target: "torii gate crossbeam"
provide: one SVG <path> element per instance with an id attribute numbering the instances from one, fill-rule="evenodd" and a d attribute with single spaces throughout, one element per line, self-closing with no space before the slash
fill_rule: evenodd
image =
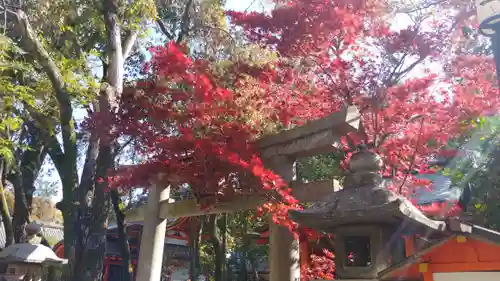
<path id="1" fill-rule="evenodd" d="M 340 138 L 348 133 L 357 131 L 360 123 L 360 115 L 357 107 L 351 106 L 334 113 L 324 118 L 310 122 L 302 126 L 257 140 L 261 152 L 261 156 L 266 165 L 292 184 L 293 193 L 300 201 L 315 201 L 328 194 L 339 189 L 339 185 L 334 181 L 327 181 L 305 184 L 295 183 L 295 162 L 297 158 L 312 156 L 332 151 L 339 148 Z M 211 209 L 201 211 L 194 200 L 185 200 L 173 203 L 169 201 L 169 187 L 155 187 L 154 196 L 148 197 L 147 205 L 139 209 L 127 213 L 127 221 L 144 219 L 144 228 L 141 240 L 141 247 L 137 271 L 137 281 L 158 281 L 161 271 L 163 253 L 158 250 L 163 251 L 167 218 L 187 217 L 208 214 L 232 212 L 247 209 L 252 209 L 266 201 L 262 198 L 257 197 L 243 198 L 237 198 L 230 202 L 223 202 Z M 298 242 L 288 230 L 270 222 L 270 281 L 300 281 L 300 276 Z"/>

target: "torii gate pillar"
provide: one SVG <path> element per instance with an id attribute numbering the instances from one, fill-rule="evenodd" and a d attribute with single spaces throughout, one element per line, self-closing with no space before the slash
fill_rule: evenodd
<path id="1" fill-rule="evenodd" d="M 300 267 L 299 242 L 287 228 L 277 225 L 272 221 L 270 221 L 270 234 L 269 238 L 270 244 L 269 251 L 270 281 L 300 281 Z M 266 162 L 271 169 L 277 173 L 285 180 L 290 183 L 296 179 L 295 159 L 285 156 L 274 156 Z"/>
<path id="2" fill-rule="evenodd" d="M 286 181 L 290 183 L 296 180 L 295 159 L 317 155 L 337 150 L 341 142 L 340 138 L 348 133 L 357 131 L 360 123 L 360 115 L 357 107 L 351 106 L 340 110 L 324 118 L 309 122 L 305 125 L 262 138 L 258 141 L 261 157 L 269 168 L 277 173 Z M 292 233 L 286 228 L 276 225 L 271 220 L 270 225 L 270 247 L 269 251 L 270 281 L 300 281 L 300 267 L 299 240 L 294 238 Z"/>
<path id="3" fill-rule="evenodd" d="M 170 186 L 165 186 L 154 183 L 152 187 L 147 201 L 145 218 L 141 238 L 139 258 L 138 262 L 136 280 L 141 281 L 159 281 L 161 278 L 166 230 L 167 226 L 167 218 L 159 218 L 160 201 L 168 201 L 170 194 Z"/>

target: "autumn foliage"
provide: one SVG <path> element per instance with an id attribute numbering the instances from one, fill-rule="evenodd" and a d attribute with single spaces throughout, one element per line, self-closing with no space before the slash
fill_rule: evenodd
<path id="1" fill-rule="evenodd" d="M 356 144 L 369 144 L 383 157 L 385 165 L 383 172 L 395 178 L 394 190 L 406 194 L 411 193 L 410 183 L 417 181 L 409 174 L 410 170 L 427 169 L 425 163 L 452 139 L 469 129 L 480 115 L 497 113 L 500 104 L 491 62 L 486 58 L 447 53 L 457 41 L 452 25 L 443 18 L 416 21 L 401 29 L 391 28 L 389 21 L 391 10 L 375 1 L 346 1 L 295 0 L 280 4 L 268 14 L 227 12 L 233 26 L 242 29 L 248 41 L 276 54 L 278 59 L 259 65 L 246 62 L 234 62 L 222 74 L 214 70 L 212 62 L 190 58 L 184 47 L 171 43 L 152 49 L 153 59 L 148 66 L 152 76 L 124 93 L 121 109 L 115 118 L 117 136 L 132 136 L 144 160 L 142 164 L 121 169 L 111 179 L 116 186 L 150 186 L 150 179 L 161 173 L 163 183 L 187 183 L 202 206 L 207 207 L 235 196 L 262 193 L 281 200 L 281 204 L 269 203 L 264 206 L 291 229 L 295 225 L 286 219 L 287 207 L 298 207 L 285 182 L 265 167 L 253 143 L 256 138 L 265 133 L 264 127 L 268 123 L 277 124 L 276 128 L 286 129 L 329 114 L 346 105 L 355 105 L 361 110 L 363 131 L 350 139 Z M 308 274 L 311 278 L 323 276 L 316 271 L 329 260 L 315 257 L 317 264 Z M 346 142 L 346 163 L 355 148 Z M 249 116 L 257 112 L 262 114 L 257 122 Z"/>
<path id="2" fill-rule="evenodd" d="M 311 254 L 309 258 L 310 259 L 309 266 L 305 266 L 301 268 L 301 278 L 305 280 L 313 280 L 317 279 L 328 280 L 333 280 L 335 277 L 335 263 L 334 261 L 335 257 L 333 253 L 325 249 L 323 249 L 322 255 Z"/>
<path id="3" fill-rule="evenodd" d="M 399 184 L 393 186 L 399 192 L 408 193 L 413 178 L 407 174 L 411 170 L 426 169 L 426 162 L 448 144 L 448 140 L 456 137 L 470 128 L 471 122 L 483 114 L 493 114 L 498 110 L 499 100 L 493 78 L 494 69 L 488 59 L 467 57 L 449 52 L 458 49 L 451 44 L 457 42 L 456 33 L 449 20 L 458 20 L 456 16 L 431 17 L 427 20 L 417 20 L 402 29 L 391 28 L 389 20 L 382 20 L 390 15 L 391 10 L 379 3 L 367 1 L 332 1 L 299 0 L 280 5 L 269 14 L 228 12 L 234 25 L 242 26 L 249 40 L 277 50 L 281 57 L 278 77 L 294 76 L 291 80 L 277 79 L 268 82 L 270 88 L 280 88 L 276 91 L 270 90 L 270 95 L 295 99 L 294 90 L 308 94 L 301 99 L 313 99 L 312 103 L 301 103 L 300 108 L 288 107 L 290 116 L 281 121 L 299 123 L 309 119 L 314 119 L 337 110 L 340 105 L 356 105 L 361 109 L 364 132 L 357 136 L 352 136 L 356 145 L 361 143 L 370 144 L 384 158 L 385 168 L 383 172 L 394 177 Z M 347 151 L 346 163 L 352 153 Z M 460 20 L 463 20 L 463 12 L 459 12 Z M 350 145 L 346 150 L 356 150 Z M 308 111 L 308 115 L 297 114 Z"/>
<path id="4" fill-rule="evenodd" d="M 187 57 L 180 46 L 170 43 L 163 47 L 158 47 L 152 50 L 153 58 L 150 68 L 154 74 L 154 80 L 140 82 L 135 89 L 126 95 L 115 125 L 119 134 L 135 137 L 137 148 L 145 158 L 143 164 L 122 169 L 112 179 L 115 186 L 149 186 L 152 178 L 157 178 L 157 174 L 165 174 L 159 184 L 189 184 L 202 207 L 209 207 L 219 201 L 229 200 L 238 195 L 247 195 L 274 191 L 289 205 L 294 205 L 297 201 L 289 195 L 289 190 L 286 184 L 281 178 L 265 168 L 252 142 L 257 131 L 245 122 L 241 106 L 237 105 L 232 91 L 218 86 L 219 81 L 211 74 L 206 62 Z M 266 206 L 274 208 L 271 204 Z"/>

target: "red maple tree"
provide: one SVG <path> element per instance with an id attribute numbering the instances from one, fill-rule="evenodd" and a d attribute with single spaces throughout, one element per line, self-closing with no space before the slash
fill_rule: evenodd
<path id="1" fill-rule="evenodd" d="M 248 40 L 277 52 L 280 58 L 265 65 L 233 64 L 230 78 L 214 73 L 209 62 L 188 57 L 184 48 L 172 43 L 154 49 L 150 67 L 153 75 L 150 80 L 139 83 L 135 89 L 125 93 L 120 110 L 115 119 L 117 137 L 124 135 L 135 137 L 136 146 L 144 158 L 143 164 L 121 169 L 110 179 L 118 186 L 149 186 L 149 179 L 164 173 L 163 184 L 187 183 L 203 206 L 211 206 L 221 200 L 229 200 L 235 196 L 262 193 L 272 196 L 278 195 L 281 204 L 271 201 L 263 206 L 285 225 L 293 229 L 294 224 L 286 219 L 288 207 L 299 207 L 286 184 L 280 177 L 264 167 L 254 143 L 255 138 L 263 133 L 259 123 L 249 123 L 246 115 L 249 104 L 263 112 L 263 122 L 277 122 L 285 129 L 334 112 L 344 105 L 357 105 L 361 110 L 364 132 L 355 138 L 360 142 L 370 143 L 385 160 L 384 172 L 395 174 L 397 192 L 409 193 L 408 183 L 415 179 L 408 175 L 409 170 L 425 167 L 425 162 L 443 148 L 449 139 L 458 136 L 472 120 L 483 114 L 495 112 L 500 102 L 489 76 L 482 74 L 491 73 L 491 65 L 477 59 L 444 55 L 456 41 L 450 34 L 450 22 L 417 20 L 402 30 L 392 30 L 387 21 L 388 9 L 374 1 L 348 1 L 294 0 L 278 5 L 270 14 L 227 12 L 232 24 L 242 27 Z M 248 95 L 251 101 L 241 102 L 241 89 L 246 89 L 247 77 L 251 77 L 260 94 Z M 450 75 L 443 76 L 425 66 L 433 62 L 452 66 Z M 424 66 L 417 77 L 410 78 L 419 66 Z M 462 77 L 461 82 L 456 82 L 456 77 Z"/>
<path id="2" fill-rule="evenodd" d="M 415 187 L 424 188 L 430 185 L 417 179 L 408 172 L 419 169 L 428 174 L 427 161 L 441 152 L 450 139 L 455 138 L 473 126 L 476 119 L 484 114 L 495 114 L 498 110 L 499 102 L 498 89 L 495 85 L 494 68 L 490 58 L 471 56 L 464 53 L 462 34 L 457 32 L 462 26 L 475 24 L 471 17 L 471 5 L 457 1 L 443 1 L 441 8 L 446 9 L 441 15 L 431 17 L 423 11 L 431 6 L 425 1 L 409 15 L 412 20 L 407 27 L 400 30 L 391 29 L 386 19 L 392 11 L 388 7 L 369 1 L 342 1 L 292 0 L 280 5 L 268 14 L 256 13 L 228 12 L 232 23 L 243 28 L 249 40 L 276 50 L 280 56 L 278 80 L 266 81 L 269 94 L 282 100 L 287 98 L 287 111 L 282 113 L 281 123 L 296 125 L 334 111 L 341 105 L 356 105 L 361 109 L 364 132 L 356 136 L 351 136 L 352 143 L 346 143 L 346 150 L 352 151 L 354 146 L 361 143 L 370 144 L 383 157 L 385 165 L 384 172 L 394 176 L 393 189 L 407 196 Z M 434 207 L 421 209 L 435 213 Z M 456 213 L 456 208 L 451 208 L 447 214 Z M 349 161 L 352 152 L 348 152 L 345 163 Z M 299 107 L 295 106 L 294 100 L 300 100 Z"/>
<path id="3" fill-rule="evenodd" d="M 388 8 L 369 1 L 334 1 L 296 0 L 277 7 L 269 14 L 228 12 L 233 24 L 243 27 L 248 39 L 265 45 L 278 51 L 281 57 L 278 78 L 269 83 L 269 95 L 286 99 L 287 108 L 282 123 L 294 122 L 298 124 L 334 111 L 341 105 L 357 105 L 362 113 L 364 133 L 354 138 L 360 142 L 371 143 L 384 159 L 386 173 L 394 173 L 397 180 L 407 178 L 408 170 L 425 167 L 425 162 L 443 148 L 449 139 L 458 136 L 466 129 L 464 125 L 484 114 L 492 114 L 497 111 L 499 100 L 494 84 L 493 67 L 487 58 L 470 58 L 458 52 L 456 28 L 469 10 L 468 6 L 458 10 L 450 16 L 437 17 L 429 20 L 425 17 L 415 19 L 408 27 L 397 31 L 391 30 L 388 21 L 381 20 Z M 441 74 L 451 65 L 453 69 L 445 77 Z M 301 100 L 299 106 L 295 107 L 295 99 Z M 280 77 L 294 76 L 289 81 Z M 461 77 L 462 82 L 456 82 L 456 77 Z M 302 100 L 312 101 L 305 104 Z"/>
<path id="4" fill-rule="evenodd" d="M 193 194 L 198 200 L 202 208 L 209 207 L 222 200 L 230 200 L 236 196 L 263 194 L 277 197 L 288 206 L 294 206 L 297 202 L 289 193 L 288 185 L 278 176 L 264 166 L 253 143 L 258 132 L 247 123 L 243 115 L 245 111 L 243 106 L 236 103 L 234 92 L 219 86 L 222 81 L 211 73 L 207 62 L 188 58 L 183 47 L 170 42 L 166 46 L 153 48 L 153 60 L 150 65 L 154 77 L 146 81 L 142 81 L 133 89 L 128 89 L 124 96 L 120 111 L 115 118 L 116 138 L 121 136 L 134 137 L 136 148 L 145 159 L 142 164 L 120 168 L 110 179 L 114 186 L 126 187 L 149 186 L 152 178 L 157 178 L 158 174 L 166 175 L 159 180 L 158 184 L 189 184 Z M 286 208 L 276 208 L 276 204 L 264 204 L 265 209 L 274 211 L 276 218 L 286 217 Z M 289 221 L 289 228 L 294 225 Z"/>

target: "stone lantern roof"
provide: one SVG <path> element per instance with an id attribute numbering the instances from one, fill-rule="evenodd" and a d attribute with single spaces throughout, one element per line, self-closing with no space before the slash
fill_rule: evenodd
<path id="1" fill-rule="evenodd" d="M 382 159 L 375 153 L 364 149 L 352 156 L 349 166 L 349 170 L 346 176 L 343 189 L 326 197 L 324 201 L 316 203 L 304 210 L 293 210 L 289 213 L 291 218 L 303 226 L 326 232 L 333 232 L 336 228 L 344 225 L 367 224 L 398 224 L 403 220 L 434 230 L 445 231 L 446 222 L 429 219 L 422 213 L 407 199 L 386 188 L 386 184 L 379 171 L 382 166 Z"/>
<path id="2" fill-rule="evenodd" d="M 59 258 L 50 248 L 43 245 L 38 244 L 22 243 L 10 245 L 4 249 L 0 253 L 0 263 L 19 263 L 47 265 L 53 265 L 66 264 L 68 260 Z"/>

